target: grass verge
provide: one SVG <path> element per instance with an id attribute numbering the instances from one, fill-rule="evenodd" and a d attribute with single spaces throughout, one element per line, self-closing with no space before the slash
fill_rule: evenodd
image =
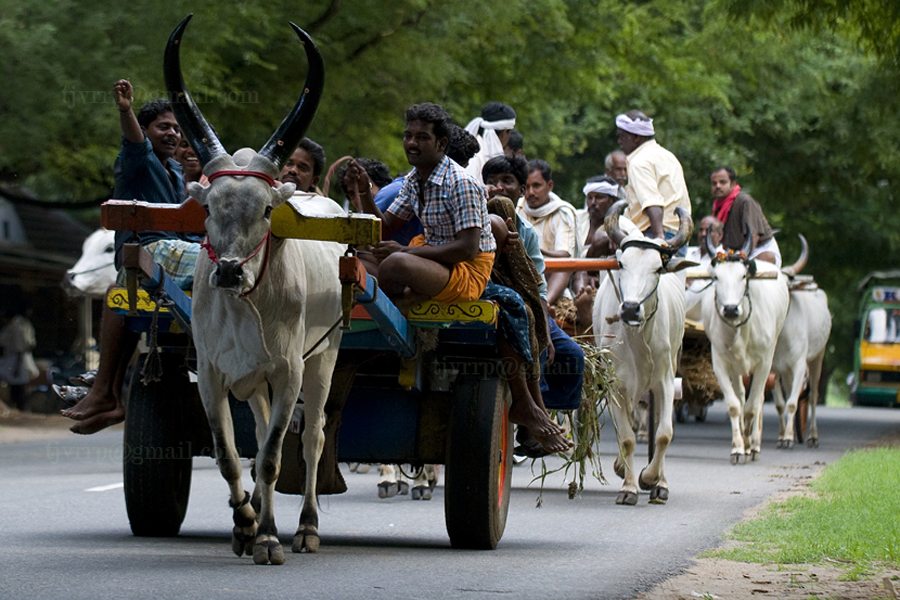
<path id="1" fill-rule="evenodd" d="M 844 565 L 849 578 L 864 575 L 871 563 L 899 566 L 900 562 L 900 507 L 897 500 L 897 492 L 900 487 L 900 448 L 879 448 L 853 451 L 834 464 L 828 466 L 812 484 L 808 493 L 769 505 L 755 519 L 737 524 L 727 537 L 740 543 L 733 547 L 718 549 L 708 552 L 705 556 L 745 562 L 791 564 L 833 562 Z"/>

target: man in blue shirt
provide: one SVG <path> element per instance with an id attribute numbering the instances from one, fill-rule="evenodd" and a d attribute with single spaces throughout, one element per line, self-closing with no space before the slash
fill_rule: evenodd
<path id="1" fill-rule="evenodd" d="M 122 146 L 114 167 L 116 185 L 114 194 L 117 199 L 133 199 L 159 203 L 181 204 L 185 198 L 184 183 L 181 167 L 173 158 L 181 137 L 180 130 L 168 100 L 158 99 L 148 101 L 136 117 L 132 109 L 133 89 L 128 80 L 119 80 L 113 88 L 123 134 Z M 70 429 L 78 434 L 91 434 L 123 420 L 125 415 L 121 394 L 126 369 L 137 342 L 137 336 L 125 328 L 124 319 L 104 306 L 101 328 L 101 351 L 100 364 L 91 389 L 54 386 L 56 393 L 73 408 L 61 411 L 63 415 L 78 422 Z M 121 270 L 121 248 L 124 243 L 139 241 L 181 288 L 190 289 L 201 236 L 159 231 L 117 232 L 115 238 L 116 264 Z"/>

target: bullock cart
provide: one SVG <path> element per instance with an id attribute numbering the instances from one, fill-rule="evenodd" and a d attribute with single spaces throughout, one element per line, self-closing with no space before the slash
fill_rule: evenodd
<path id="1" fill-rule="evenodd" d="M 453 548 L 493 549 L 503 534 L 508 510 L 512 468 L 512 426 L 508 419 L 509 394 L 496 344 L 497 306 L 488 301 L 447 305 L 425 302 L 405 316 L 384 296 L 353 254 L 353 245 L 374 243 L 380 239 L 380 221 L 368 215 L 308 216 L 291 200 L 272 211 L 273 236 L 334 241 L 349 245 L 347 253 L 334 268 L 343 285 L 343 317 L 335 326 L 345 329 L 326 411 L 326 440 L 319 472 L 319 494 L 338 493 L 346 490 L 337 462 L 445 464 L 445 522 Z M 144 536 L 170 536 L 178 534 L 188 504 L 193 456 L 214 456 L 212 437 L 191 372 L 197 365 L 191 342 L 191 298 L 171 282 L 139 245 L 126 245 L 124 259 L 128 275 L 126 287 L 113 290 L 106 298 L 110 307 L 126 316 L 127 327 L 146 334 L 147 348 L 136 354 L 124 395 L 126 406 L 124 472 L 126 506 L 133 534 Z M 112 200 L 103 205 L 102 220 L 109 229 L 134 231 L 151 230 L 203 232 L 205 212 L 197 202 L 189 198 L 181 207 Z M 299 433 L 302 429 L 302 394 L 285 444 L 277 491 L 302 494 L 305 470 Z M 253 417 L 246 403 L 230 399 L 237 447 L 242 458 L 254 458 L 257 452 Z"/>

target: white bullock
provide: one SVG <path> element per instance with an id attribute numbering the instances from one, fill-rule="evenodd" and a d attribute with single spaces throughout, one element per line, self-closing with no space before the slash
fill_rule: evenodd
<path id="1" fill-rule="evenodd" d="M 756 461 L 760 452 L 762 429 L 762 409 L 765 383 L 771 368 L 776 342 L 784 324 L 789 304 L 787 277 L 772 264 L 746 259 L 750 243 L 737 252 L 717 252 L 715 248 L 707 247 L 712 260 L 708 271 L 713 280 L 712 293 L 703 294 L 702 313 L 704 327 L 711 344 L 713 369 L 723 394 L 732 427 L 731 463 L 737 464 L 748 457 Z M 745 400 L 745 391 L 742 375 L 752 375 L 749 397 Z M 764 272 L 772 278 L 756 278 L 757 272 Z"/>
<path id="2" fill-rule="evenodd" d="M 594 300 L 593 327 L 596 345 L 612 349 L 614 370 L 621 386 L 616 398 L 609 398 L 621 452 L 614 464 L 615 472 L 624 479 L 616 504 L 636 505 L 638 488 L 650 490 L 650 503 L 663 504 L 668 500 L 668 487 L 664 470 L 665 451 L 673 436 L 672 418 L 677 360 L 684 329 L 684 279 L 673 272 L 680 261 L 671 257 L 691 238 L 693 226 L 689 213 L 679 208 L 680 230 L 670 242 L 646 238 L 633 227 L 627 234 L 620 229 L 618 221 L 627 201 L 619 201 L 606 213 L 605 228 L 610 238 L 618 245 L 617 256 L 620 268 L 603 279 Z M 648 465 L 636 477 L 633 464 L 635 436 L 632 420 L 633 412 L 645 390 L 650 390 L 654 396 L 655 437 L 656 451 Z"/>
<path id="3" fill-rule="evenodd" d="M 97 299 L 103 298 L 109 287 L 115 283 L 117 274 L 114 264 L 114 231 L 101 228 L 95 231 L 84 241 L 81 256 L 74 266 L 67 271 L 63 281 L 63 287 L 70 296 L 84 296 Z"/>
<path id="4" fill-rule="evenodd" d="M 815 415 L 825 351 L 831 328 L 832 321 L 825 292 L 819 289 L 807 290 L 800 289 L 790 292 L 790 305 L 783 328 L 777 342 L 771 370 L 776 376 L 774 391 L 774 398 L 779 414 L 779 448 L 793 448 L 795 440 L 794 418 L 804 381 L 808 381 L 810 415 L 808 445 L 812 447 L 818 446 L 818 435 Z M 805 264 L 808 256 L 808 244 L 801 234 L 802 253 L 796 264 L 783 270 L 790 276 L 796 275 Z M 787 403 L 784 395 L 788 391 Z"/>
<path id="5" fill-rule="evenodd" d="M 310 67 L 305 88 L 295 108 L 258 154 L 247 148 L 229 156 L 185 89 L 177 51 L 190 16 L 174 30 L 165 53 L 165 78 L 175 114 L 211 182 L 208 188 L 192 182 L 188 192 L 207 209 L 207 243 L 197 262 L 192 303 L 192 326 L 197 355 L 198 386 L 214 439 L 219 467 L 230 488 L 234 523 L 232 547 L 236 554 L 251 553 L 256 564 L 281 564 L 285 561 L 273 514 L 273 495 L 280 468 L 283 440 L 302 386 L 305 427 L 302 436 L 306 466 L 305 498 L 292 549 L 296 552 L 316 552 L 319 547 L 316 483 L 317 468 L 324 442 L 324 410 L 340 341 L 341 292 L 338 276 L 339 244 L 274 238 L 270 231 L 271 210 L 290 198 L 296 187 L 291 183 L 275 188 L 273 178 L 302 138 L 321 97 L 324 72 L 321 57 L 310 36 L 292 24 L 305 48 Z M 232 419 L 227 394 L 249 402 L 255 417 L 259 450 L 255 460 L 257 485 L 252 496 L 242 489 L 240 459 L 235 447 Z"/>

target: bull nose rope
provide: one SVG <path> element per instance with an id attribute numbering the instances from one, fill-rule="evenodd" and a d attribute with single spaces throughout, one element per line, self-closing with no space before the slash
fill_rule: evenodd
<path id="1" fill-rule="evenodd" d="M 246 258 L 237 265 L 241 267 L 256 256 L 265 245 L 265 250 L 263 258 L 263 263 L 258 276 L 250 290 L 241 294 L 240 297 L 244 297 L 250 294 L 257 288 L 263 277 L 266 271 L 269 260 L 271 240 L 272 236 L 270 229 L 253 252 Z M 200 247 L 206 250 L 209 258 L 214 264 L 219 264 L 219 260 L 211 244 L 208 235 Z"/>

